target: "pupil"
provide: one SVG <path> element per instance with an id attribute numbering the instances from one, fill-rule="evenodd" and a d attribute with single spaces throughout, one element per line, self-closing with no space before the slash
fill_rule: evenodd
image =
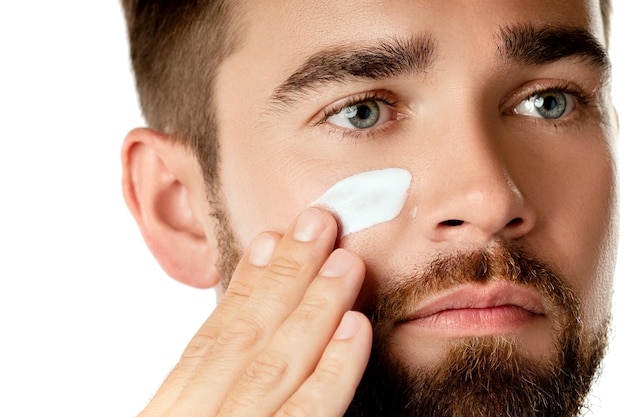
<path id="1" fill-rule="evenodd" d="M 544 107 L 545 109 L 550 111 L 555 109 L 557 106 L 557 101 L 554 96 L 549 96 L 544 98 Z"/>
<path id="2" fill-rule="evenodd" d="M 357 117 L 359 117 L 361 119 L 367 119 L 369 118 L 371 114 L 371 109 L 370 111 L 369 107 L 362 105 L 363 106 L 359 106 L 357 112 Z"/>
<path id="3" fill-rule="evenodd" d="M 344 116 L 348 118 L 350 125 L 358 129 L 367 129 L 373 126 L 378 122 L 380 114 L 378 104 L 373 100 L 368 101 L 357 104 L 346 109 Z"/>
<path id="4" fill-rule="evenodd" d="M 567 98 L 564 93 L 556 92 L 549 92 L 536 97 L 534 105 L 541 116 L 545 118 L 554 119 L 562 117 L 565 113 L 567 109 Z"/>

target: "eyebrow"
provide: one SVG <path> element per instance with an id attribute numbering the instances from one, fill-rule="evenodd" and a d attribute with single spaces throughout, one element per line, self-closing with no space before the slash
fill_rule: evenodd
<path id="1" fill-rule="evenodd" d="M 424 33 L 405 38 L 397 37 L 379 40 L 372 45 L 354 44 L 334 46 L 317 52 L 311 56 L 274 90 L 268 101 L 270 107 L 278 110 L 285 109 L 307 98 L 309 94 L 318 90 L 327 85 L 351 81 L 371 81 L 424 74 L 433 66 L 436 56 L 437 44 L 430 34 Z M 587 30 L 579 27 L 541 26 L 530 24 L 520 24 L 500 28 L 496 41 L 498 58 L 504 64 L 513 64 L 527 66 L 546 64 L 573 57 L 582 59 L 599 68 L 604 78 L 610 71 L 610 63 L 607 52 L 600 42 Z"/>
<path id="2" fill-rule="evenodd" d="M 337 46 L 320 51 L 309 57 L 304 63 L 273 91 L 268 103 L 280 107 L 292 105 L 310 93 L 328 84 L 349 81 L 390 79 L 396 77 L 416 75 L 423 73 L 432 65 L 436 49 L 436 45 L 429 35 L 415 35 L 407 39 L 394 38 L 377 41 L 373 46 L 358 44 Z"/>
<path id="3" fill-rule="evenodd" d="M 519 65 L 539 65 L 551 63 L 566 58 L 579 58 L 594 66 L 598 67 L 603 73 L 609 73 L 610 63 L 606 50 L 598 40 L 586 29 L 575 27 L 544 26 L 538 27 L 531 24 L 521 24 L 514 26 L 500 28 L 499 35 L 498 50 L 499 58 L 505 62 L 512 62 Z"/>

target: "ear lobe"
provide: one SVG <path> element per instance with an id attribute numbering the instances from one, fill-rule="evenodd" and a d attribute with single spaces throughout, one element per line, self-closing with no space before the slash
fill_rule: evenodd
<path id="1" fill-rule="evenodd" d="M 123 178 L 123 190 L 126 203 L 134 217 L 149 248 L 165 272 L 176 280 L 195 287 L 204 288 L 215 286 L 219 281 L 219 274 L 216 266 L 218 257 L 217 245 L 213 232 L 215 226 L 205 194 L 202 176 L 196 158 L 184 146 L 167 135 L 147 128 L 140 128 L 130 132 L 125 140 L 122 152 Z"/>

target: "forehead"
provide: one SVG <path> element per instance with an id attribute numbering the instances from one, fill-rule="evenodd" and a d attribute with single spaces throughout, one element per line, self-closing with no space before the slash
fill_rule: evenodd
<path id="1" fill-rule="evenodd" d="M 461 0 L 450 2 L 427 0 L 395 0 L 391 1 L 369 0 L 303 0 L 297 1 L 285 0 L 246 1 L 242 14 L 248 17 L 247 23 L 253 34 L 281 36 L 283 40 L 282 46 L 293 46 L 288 41 L 299 40 L 308 35 L 316 39 L 320 37 L 333 41 L 345 40 L 346 36 L 357 38 L 362 35 L 371 36 L 379 36 L 390 35 L 389 31 L 408 29 L 418 24 L 432 28 L 450 28 L 449 24 L 460 20 L 466 22 L 462 27 L 456 27 L 457 31 L 477 24 L 513 20 L 539 22 L 573 23 L 590 26 L 595 23 L 600 23 L 600 4 L 599 0 L 552 0 L 548 1 L 528 0 Z M 395 22 L 393 27 L 386 26 L 384 22 Z"/>
<path id="2" fill-rule="evenodd" d="M 540 27 L 548 25 L 582 28 L 588 31 L 602 44 L 604 37 L 600 6 L 598 0 L 555 0 L 547 1 L 525 0 L 460 0 L 452 2 L 443 2 L 439 0 L 397 0 L 391 1 L 369 0 L 317 0 L 313 1 L 264 0 L 246 2 L 238 12 L 242 19 L 243 39 L 236 52 L 224 62 L 222 75 L 231 78 L 244 74 L 256 91 L 275 86 L 282 81 L 303 62 L 318 51 L 341 45 L 357 45 L 361 42 L 366 45 L 373 40 L 403 37 L 426 33 L 435 40 L 444 54 L 456 54 L 462 59 L 463 54 L 470 56 L 476 52 L 485 53 L 497 47 L 495 37 L 503 27 L 524 24 Z M 266 98 L 270 91 L 264 91 Z"/>
<path id="3" fill-rule="evenodd" d="M 425 0 L 397 0 L 391 1 L 369 0 L 299 0 L 265 0 L 246 2 L 244 15 L 248 46 L 288 50 L 292 55 L 295 51 L 305 53 L 312 48 L 347 41 L 353 42 L 361 38 L 384 38 L 399 32 L 415 31 L 450 32 L 471 32 L 477 36 L 484 31 L 493 31 L 496 25 L 504 25 L 512 23 L 557 24 L 586 27 L 599 38 L 603 38 L 600 6 L 598 0 L 553 0 L 549 1 L 525 0 L 460 0 L 452 2 Z"/>

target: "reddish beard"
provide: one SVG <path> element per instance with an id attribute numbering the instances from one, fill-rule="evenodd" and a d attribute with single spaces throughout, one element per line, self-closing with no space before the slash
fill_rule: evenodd
<path id="1" fill-rule="evenodd" d="M 346 416 L 429 416 L 448 417 L 483 416 L 573 417 L 580 413 L 607 345 L 608 317 L 604 326 L 593 334 L 585 334 L 580 319 L 580 303 L 575 294 L 552 268 L 516 248 L 495 244 L 484 250 L 471 253 L 445 256 L 434 261 L 422 272 L 403 279 L 383 289 L 376 304 L 369 309 L 374 329 L 374 345 L 368 367 Z M 495 281 L 509 282 L 525 286 L 537 292 L 553 310 L 555 333 L 553 337 L 554 354 L 548 359 L 534 359 L 523 353 L 514 338 L 502 336 L 471 337 L 458 339 L 450 342 L 442 359 L 436 363 L 420 367 L 411 366 L 393 353 L 389 342 L 395 327 L 405 319 L 420 300 L 462 284 L 480 284 Z"/>

